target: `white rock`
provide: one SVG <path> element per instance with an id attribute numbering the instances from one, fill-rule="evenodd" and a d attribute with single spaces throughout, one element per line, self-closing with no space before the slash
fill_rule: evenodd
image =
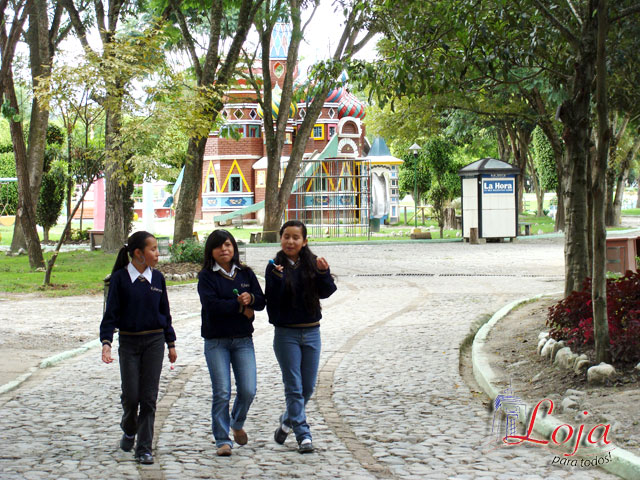
<path id="1" fill-rule="evenodd" d="M 581 397 L 586 395 L 586 392 L 581 391 L 572 389 L 567 389 L 565 393 L 565 396 L 569 397 L 570 396 L 576 396 Z"/>
<path id="2" fill-rule="evenodd" d="M 553 362 L 558 351 L 565 347 L 565 345 L 564 341 L 559 341 L 553 345 L 551 350 L 550 359 Z"/>
<path id="3" fill-rule="evenodd" d="M 587 370 L 587 378 L 589 383 L 604 383 L 605 380 L 613 377 L 617 373 L 614 367 L 602 361 L 599 365 L 591 367 Z"/>
<path id="4" fill-rule="evenodd" d="M 545 338 L 541 338 L 538 343 L 537 349 L 537 353 L 540 355 L 543 348 L 547 341 L 547 339 Z"/>
<path id="5" fill-rule="evenodd" d="M 545 339 L 549 337 L 549 332 L 540 332 L 538 336 L 539 339 Z"/>
<path id="6" fill-rule="evenodd" d="M 578 359 L 574 364 L 574 371 L 576 374 L 580 374 L 587 370 L 589 367 L 590 363 L 588 359 Z"/>
<path id="7" fill-rule="evenodd" d="M 568 346 L 563 348 L 559 349 L 556 354 L 554 360 L 554 364 L 558 365 L 563 368 L 567 369 L 572 367 L 575 355 Z"/>
<path id="8" fill-rule="evenodd" d="M 540 353 L 541 356 L 547 357 L 551 354 L 551 350 L 554 344 L 557 343 L 555 339 L 549 338 L 543 347 Z"/>
<path id="9" fill-rule="evenodd" d="M 565 411 L 569 409 L 573 409 L 577 410 L 579 407 L 578 403 L 575 400 L 571 398 L 564 398 L 561 403 L 562 407 L 562 410 Z"/>
<path id="10" fill-rule="evenodd" d="M 638 363 L 635 368 L 636 370 L 640 370 L 640 363 Z"/>

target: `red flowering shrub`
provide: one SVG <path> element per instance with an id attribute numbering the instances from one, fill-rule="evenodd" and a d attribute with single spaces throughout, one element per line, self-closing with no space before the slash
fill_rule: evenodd
<path id="1" fill-rule="evenodd" d="M 625 276 L 619 279 L 607 279 L 607 312 L 612 360 L 623 362 L 636 362 L 640 360 L 640 273 L 627 272 Z M 564 340 L 570 347 L 589 346 L 594 344 L 593 315 L 591 297 L 591 279 L 586 279 L 581 290 L 572 292 L 567 298 L 550 307 L 546 323 L 550 330 L 550 337 L 558 340 Z"/>

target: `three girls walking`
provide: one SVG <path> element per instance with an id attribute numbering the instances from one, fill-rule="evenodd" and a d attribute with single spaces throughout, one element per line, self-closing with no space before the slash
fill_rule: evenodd
<path id="1" fill-rule="evenodd" d="M 256 361 L 252 337 L 254 311 L 265 309 L 265 300 L 270 323 L 275 326 L 273 348 L 281 370 L 284 387 L 286 408 L 280 417 L 273 439 L 282 445 L 292 430 L 295 435 L 300 453 L 313 452 L 312 436 L 306 418 L 305 407 L 313 392 L 317 377 L 321 347 L 320 327 L 321 311 L 320 299 L 329 297 L 336 289 L 327 261 L 314 255 L 308 247 L 306 226 L 300 221 L 288 221 L 280 228 L 281 249 L 265 268 L 266 296 L 262 291 L 254 272 L 240 261 L 237 243 L 227 230 L 215 230 L 206 238 L 203 268 L 199 273 L 198 290 L 202 308 L 201 334 L 204 339 L 204 352 L 212 383 L 212 430 L 219 456 L 231 456 L 233 442 L 243 446 L 249 440 L 243 426 L 256 392 Z M 169 348 L 169 358 L 172 363 L 176 360 L 175 342 L 164 278 L 160 272 L 152 269 L 158 262 L 157 240 L 148 232 L 135 232 L 120 251 L 112 273 L 107 306 L 100 330 L 103 347 L 102 358 L 105 363 L 112 363 L 111 346 L 114 330 L 120 329 L 119 347 L 123 408 L 121 449 L 131 451 L 137 435 L 136 458 L 140 463 L 154 463 L 151 451 L 156 402 L 165 341 Z M 235 376 L 236 396 L 230 413 L 231 368 Z"/>

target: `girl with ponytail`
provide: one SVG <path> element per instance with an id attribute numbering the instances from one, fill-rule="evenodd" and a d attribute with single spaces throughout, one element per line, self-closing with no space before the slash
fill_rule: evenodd
<path id="1" fill-rule="evenodd" d="M 140 231 L 133 233 L 118 253 L 111 275 L 106 307 L 100 328 L 103 362 L 109 364 L 113 362 L 111 346 L 115 329 L 119 329 L 119 346 L 118 351 L 122 390 L 121 401 L 124 412 L 120 423 L 123 433 L 119 447 L 126 452 L 131 451 L 137 438 L 135 457 L 138 462 L 151 465 L 154 461 L 152 453 L 153 430 L 160 375 L 164 356 L 164 342 L 168 345 L 170 362 L 174 363 L 177 358 L 175 343 L 176 336 L 172 325 L 165 279 L 161 272 L 153 269 L 158 261 L 158 247 L 156 238 L 148 232 Z"/>

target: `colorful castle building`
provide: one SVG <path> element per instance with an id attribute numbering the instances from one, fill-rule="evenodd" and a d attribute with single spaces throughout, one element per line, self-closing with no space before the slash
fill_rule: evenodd
<path id="1" fill-rule="evenodd" d="M 295 184 L 285 217 L 320 223 L 327 221 L 368 226 L 371 210 L 370 186 L 371 160 L 365 157 L 370 148 L 365 137 L 364 106 L 348 89 L 345 74 L 328 95 L 306 145 L 300 174 Z M 257 210 L 243 215 L 245 219 L 254 218 L 261 220 L 259 205 L 265 198 L 267 159 L 262 113 L 254 90 L 242 79 L 238 79 L 233 88 L 226 92 L 225 105 L 221 114 L 225 122 L 221 130 L 210 133 L 206 143 L 202 175 L 202 192 L 196 211 L 196 219 L 211 221 L 217 216 L 240 211 Z M 281 107 L 280 96 L 287 66 L 287 53 L 290 37 L 290 25 L 279 23 L 274 27 L 269 65 L 273 88 L 272 110 L 275 117 Z M 306 113 L 307 102 L 299 102 L 291 105 L 281 160 L 282 173 L 287 165 L 293 142 Z M 385 156 L 377 172 L 388 180 L 385 184 L 387 199 L 393 199 L 390 172 L 392 167 L 396 177 L 398 161 Z M 237 140 L 224 134 L 225 129 L 235 130 L 241 137 Z M 388 210 L 384 218 L 397 217 L 397 206 Z M 254 68 L 254 74 L 263 75 L 261 68 Z M 299 75 L 295 64 L 294 79 Z M 381 170 L 389 169 L 389 173 L 383 174 Z M 246 208 L 256 204 L 256 209 Z"/>

